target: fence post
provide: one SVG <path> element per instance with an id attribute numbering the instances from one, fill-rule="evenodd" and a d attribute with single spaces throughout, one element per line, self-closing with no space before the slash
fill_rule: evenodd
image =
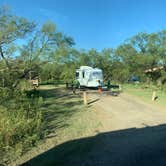
<path id="1" fill-rule="evenodd" d="M 152 101 L 155 101 L 156 97 L 156 91 L 153 91 L 152 96 Z"/>
<path id="2" fill-rule="evenodd" d="M 87 95 L 85 90 L 83 93 L 83 95 L 84 105 L 87 105 Z"/>

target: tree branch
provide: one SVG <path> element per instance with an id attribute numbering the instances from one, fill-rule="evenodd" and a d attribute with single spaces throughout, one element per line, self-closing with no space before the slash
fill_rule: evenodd
<path id="1" fill-rule="evenodd" d="M 2 49 L 2 46 L 0 46 L 0 54 L 2 58 L 5 62 L 6 65 L 9 70 L 11 70 L 11 69 L 10 65 L 8 61 L 5 57 Z"/>

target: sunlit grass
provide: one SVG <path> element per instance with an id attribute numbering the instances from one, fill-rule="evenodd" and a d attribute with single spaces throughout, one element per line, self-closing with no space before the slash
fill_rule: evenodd
<path id="1" fill-rule="evenodd" d="M 166 92 L 164 90 L 160 90 L 160 89 L 153 86 L 149 87 L 141 84 L 124 84 L 123 87 L 123 91 L 135 96 L 136 96 L 145 101 L 145 102 L 156 104 L 160 106 L 164 106 L 165 108 L 166 104 Z M 156 91 L 157 98 L 158 97 L 156 101 L 152 102 L 152 95 L 153 91 Z"/>

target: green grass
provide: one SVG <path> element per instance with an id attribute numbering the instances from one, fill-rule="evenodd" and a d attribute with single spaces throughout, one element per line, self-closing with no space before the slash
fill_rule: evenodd
<path id="1" fill-rule="evenodd" d="M 44 102 L 44 107 L 43 105 L 42 110 L 44 117 L 44 124 L 45 128 L 44 128 L 46 135 L 45 140 L 42 140 L 38 146 L 32 149 L 20 159 L 15 163 L 19 164 L 17 163 L 22 163 L 36 156 L 41 153 L 46 152 L 51 148 L 55 146 L 64 142 L 79 138 L 91 136 L 95 134 L 97 129 L 101 126 L 101 123 L 97 120 L 97 116 L 95 111 L 84 106 L 82 100 L 82 98 L 78 95 L 73 95 L 71 91 L 65 89 L 65 87 L 63 86 L 46 85 L 40 87 L 40 94 L 43 98 Z M 38 165 L 39 164 L 36 160 L 34 164 L 34 165 Z M 49 160 L 44 162 L 46 165 Z M 87 146 L 84 150 L 86 151 Z"/>
<path id="2" fill-rule="evenodd" d="M 157 105 L 159 106 L 166 107 L 166 103 L 165 101 L 166 97 L 166 93 L 163 89 L 163 91 L 158 88 L 157 88 L 154 86 L 147 86 L 143 84 L 124 84 L 123 87 L 123 91 L 127 93 L 135 96 L 140 98 L 141 100 L 145 100 L 144 101 L 149 103 L 152 104 L 152 103 Z M 154 91 L 156 91 L 156 96 L 157 94 L 158 98 L 157 100 L 153 102 L 151 101 L 152 97 L 153 90 Z"/>

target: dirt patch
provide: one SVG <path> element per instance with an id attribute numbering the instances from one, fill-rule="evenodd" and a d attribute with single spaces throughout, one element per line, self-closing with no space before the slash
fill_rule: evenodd
<path id="1" fill-rule="evenodd" d="M 127 94 L 122 94 L 117 97 L 109 96 L 103 96 L 94 106 L 96 110 L 98 110 L 99 115 L 98 116 L 100 119 L 104 127 L 104 130 L 109 131 L 110 131 L 129 128 L 134 127 L 138 128 L 142 127 L 149 126 L 157 125 L 166 123 L 166 110 L 165 112 L 162 108 L 155 106 L 157 105 L 151 105 L 144 102 Z"/>

